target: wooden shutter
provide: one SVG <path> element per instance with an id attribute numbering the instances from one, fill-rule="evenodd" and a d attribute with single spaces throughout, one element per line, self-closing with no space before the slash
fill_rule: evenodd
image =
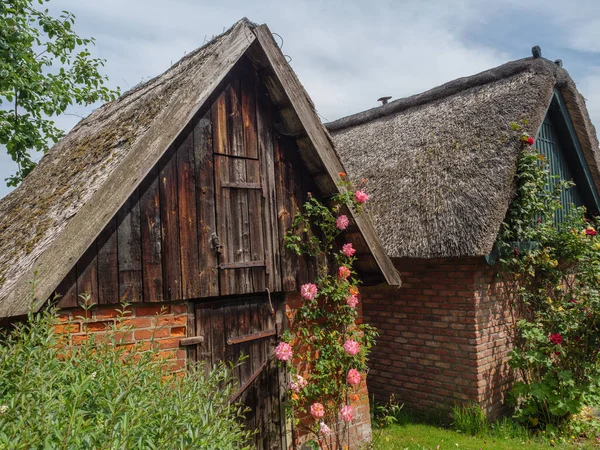
<path id="1" fill-rule="evenodd" d="M 217 221 L 216 225 L 219 248 L 218 264 L 221 295 L 239 294 L 265 291 L 272 264 L 270 259 L 268 238 L 265 231 L 268 225 L 266 210 L 268 188 L 265 179 L 262 160 L 259 156 L 256 113 L 256 80 L 254 74 L 242 75 L 241 70 L 235 70 L 229 77 L 227 86 L 213 102 L 212 109 L 215 190 Z"/>

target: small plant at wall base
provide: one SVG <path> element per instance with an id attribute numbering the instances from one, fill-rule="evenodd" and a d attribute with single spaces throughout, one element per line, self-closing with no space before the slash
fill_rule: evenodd
<path id="1" fill-rule="evenodd" d="M 600 368 L 598 354 L 600 347 L 600 238 L 597 234 L 598 222 L 586 216 L 585 208 L 576 208 L 572 205 L 560 205 L 561 190 L 572 188 L 573 184 L 550 176 L 549 167 L 543 156 L 530 146 L 534 142 L 522 139 L 523 149 L 519 159 L 516 180 L 517 194 L 502 225 L 497 243 L 500 254 L 501 273 L 507 293 L 513 298 L 518 317 L 514 348 L 510 356 L 510 366 L 517 370 L 520 377 L 512 392 L 516 410 L 515 417 L 522 423 L 551 432 L 565 425 L 586 405 L 598 405 L 599 395 Z M 561 207 L 564 211 L 564 222 L 555 224 L 554 215 Z"/>
<path id="2" fill-rule="evenodd" d="M 359 282 L 353 269 L 356 251 L 351 243 L 342 240 L 344 230 L 349 226 L 350 221 L 343 208 L 348 205 L 358 214 L 369 197 L 362 189 L 363 182 L 358 190 L 346 179 L 346 174 L 340 172 L 342 192 L 332 197 L 329 207 L 310 195 L 301 212 L 295 217 L 292 230 L 286 237 L 287 248 L 299 255 L 308 255 L 315 258 L 317 272 L 314 282 L 301 286 L 302 304 L 290 318 L 291 326 L 276 349 L 276 357 L 284 363 L 290 363 L 289 368 L 291 375 L 290 396 L 297 429 L 312 435 L 311 444 L 316 448 L 333 449 L 351 445 L 348 438 L 349 426 L 354 419 L 355 412 L 350 403 L 358 398 L 357 392 L 367 370 L 367 356 L 376 336 L 375 330 L 366 324 L 356 324 Z"/>

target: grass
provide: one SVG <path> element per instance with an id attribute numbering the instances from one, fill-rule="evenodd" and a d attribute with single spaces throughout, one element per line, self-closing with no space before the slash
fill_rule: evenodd
<path id="1" fill-rule="evenodd" d="M 587 450 L 600 448 L 598 444 L 592 441 L 564 443 L 555 442 L 545 438 L 534 436 L 511 420 L 507 419 L 491 424 L 484 420 L 472 411 L 465 409 L 461 411 L 454 410 L 455 419 L 453 424 L 446 423 L 441 419 L 442 415 L 434 416 L 423 416 L 404 410 L 395 415 L 397 422 L 382 429 L 374 429 L 374 450 L 481 450 L 485 449 L 504 450 L 520 449 L 543 450 L 572 450 L 576 449 Z"/>
<path id="2" fill-rule="evenodd" d="M 438 426 L 414 423 L 416 424 L 393 424 L 382 430 L 374 448 L 378 450 L 471 450 L 489 449 L 500 450 L 525 449 L 537 450 L 560 449 L 592 449 L 597 448 L 592 443 L 576 444 L 559 444 L 554 446 L 541 440 L 508 438 L 488 436 L 471 436 Z"/>

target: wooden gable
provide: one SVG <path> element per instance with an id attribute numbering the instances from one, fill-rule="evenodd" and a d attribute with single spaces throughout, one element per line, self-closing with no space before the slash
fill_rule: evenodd
<path id="1" fill-rule="evenodd" d="M 57 293 L 62 296 L 59 307 L 77 306 L 81 295 L 89 294 L 93 303 L 152 302 L 265 292 L 291 291 L 308 280 L 315 270 L 306 259 L 296 257 L 285 250 L 283 237 L 290 228 L 292 219 L 310 192 L 319 192 L 301 159 L 295 140 L 276 131 L 273 124 L 281 120 L 264 85 L 248 59 L 242 58 L 159 162 L 144 179 L 59 286 Z"/>

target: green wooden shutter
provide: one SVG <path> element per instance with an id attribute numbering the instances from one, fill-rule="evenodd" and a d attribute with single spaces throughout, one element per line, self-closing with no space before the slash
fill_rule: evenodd
<path id="1" fill-rule="evenodd" d="M 546 117 L 539 131 L 536 142 L 536 146 L 542 155 L 544 155 L 549 165 L 551 176 L 557 176 L 562 180 L 566 180 L 573 181 L 572 171 L 569 168 L 567 160 L 556 129 L 550 118 Z M 556 212 L 555 221 L 557 223 L 563 222 L 565 214 L 571 209 L 571 205 L 578 207 L 584 205 L 580 194 L 576 186 L 561 193 L 561 202 L 564 209 Z M 548 183 L 548 188 L 554 188 L 557 183 L 557 179 L 549 178 Z"/>

